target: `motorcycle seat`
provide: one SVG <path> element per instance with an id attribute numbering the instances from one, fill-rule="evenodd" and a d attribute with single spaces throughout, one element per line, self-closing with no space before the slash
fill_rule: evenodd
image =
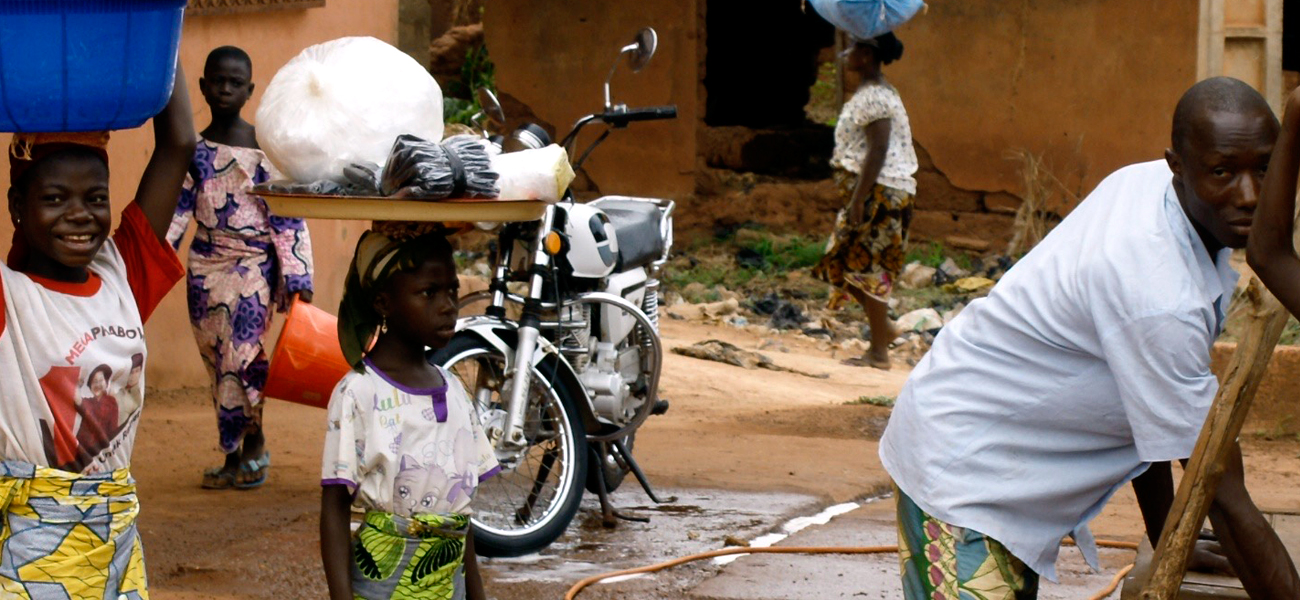
<path id="1" fill-rule="evenodd" d="M 661 258 L 664 251 L 664 241 L 660 228 L 662 210 L 655 203 L 625 197 L 609 196 L 592 202 L 605 213 L 613 226 L 619 250 L 615 270 L 620 271 L 649 264 Z"/>

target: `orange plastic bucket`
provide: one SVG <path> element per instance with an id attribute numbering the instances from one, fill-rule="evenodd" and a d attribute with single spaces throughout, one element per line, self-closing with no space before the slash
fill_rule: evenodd
<path id="1" fill-rule="evenodd" d="M 322 408 L 327 407 L 334 388 L 350 368 L 343 356 L 338 338 L 336 317 L 308 303 L 294 299 L 272 355 L 264 391 L 264 396 Z"/>

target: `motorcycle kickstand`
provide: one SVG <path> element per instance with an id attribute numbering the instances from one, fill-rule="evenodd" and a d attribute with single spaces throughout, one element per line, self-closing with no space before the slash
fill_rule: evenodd
<path id="1" fill-rule="evenodd" d="M 660 499 L 654 491 L 646 476 L 630 452 L 621 440 L 612 441 L 613 448 L 616 449 L 622 460 L 638 481 L 651 500 L 657 504 L 673 503 L 677 501 L 677 496 L 670 496 L 667 500 Z"/>
<path id="2" fill-rule="evenodd" d="M 594 474 L 596 481 L 596 491 L 601 504 L 602 512 L 602 526 L 606 528 L 614 528 L 617 524 L 617 519 L 643 523 L 649 523 L 650 519 L 646 517 L 638 517 L 624 514 L 618 511 L 611 502 L 603 473 Z M 594 446 L 589 446 L 591 460 L 600 468 L 603 464 L 601 455 Z"/>
<path id="3" fill-rule="evenodd" d="M 525 505 L 516 510 L 516 518 L 520 524 L 526 524 L 532 517 L 534 507 L 541 490 L 544 486 L 545 482 L 548 478 L 557 456 L 556 452 L 552 451 L 547 451 L 543 455 L 533 487 L 528 497 Z"/>

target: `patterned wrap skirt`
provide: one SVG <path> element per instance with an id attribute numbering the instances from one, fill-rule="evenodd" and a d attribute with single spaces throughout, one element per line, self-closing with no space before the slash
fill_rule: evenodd
<path id="1" fill-rule="evenodd" d="M 862 223 L 856 226 L 848 225 L 850 203 L 858 175 L 843 169 L 835 169 L 834 180 L 845 207 L 839 211 L 825 254 L 812 269 L 812 276 L 846 292 L 856 289 L 882 302 L 888 301 L 903 266 L 908 235 L 913 213 L 913 195 L 897 189 L 875 184 L 866 197 Z"/>
<path id="2" fill-rule="evenodd" d="M 466 596 L 463 566 L 466 536 L 470 517 L 458 514 L 436 515 L 418 515 L 407 518 L 388 513 L 372 511 L 367 512 L 353 539 L 353 556 L 351 578 L 355 598 L 367 600 L 386 600 L 392 598 L 419 600 L 463 600 Z"/>
<path id="3" fill-rule="evenodd" d="M 1007 550 L 1003 544 L 972 529 L 954 526 L 933 517 L 921 509 L 905 494 L 895 486 L 900 566 L 905 600 L 1034 600 L 1037 596 L 1039 580 L 1038 575 Z"/>
<path id="4" fill-rule="evenodd" d="M 93 599 L 148 600 L 143 554 L 136 524 L 139 509 L 134 481 L 126 469 L 91 475 L 85 475 L 14 461 L 3 461 L 0 465 L 0 512 L 3 516 L 3 529 L 0 534 L 0 597 L 37 600 L 56 599 Z"/>

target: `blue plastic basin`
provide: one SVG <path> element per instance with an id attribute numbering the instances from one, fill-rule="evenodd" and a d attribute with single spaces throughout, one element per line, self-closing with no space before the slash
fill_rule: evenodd
<path id="1" fill-rule="evenodd" d="M 136 128 L 160 111 L 169 100 L 174 78 L 185 0 L 0 0 L 0 132 L 83 131 Z"/>

